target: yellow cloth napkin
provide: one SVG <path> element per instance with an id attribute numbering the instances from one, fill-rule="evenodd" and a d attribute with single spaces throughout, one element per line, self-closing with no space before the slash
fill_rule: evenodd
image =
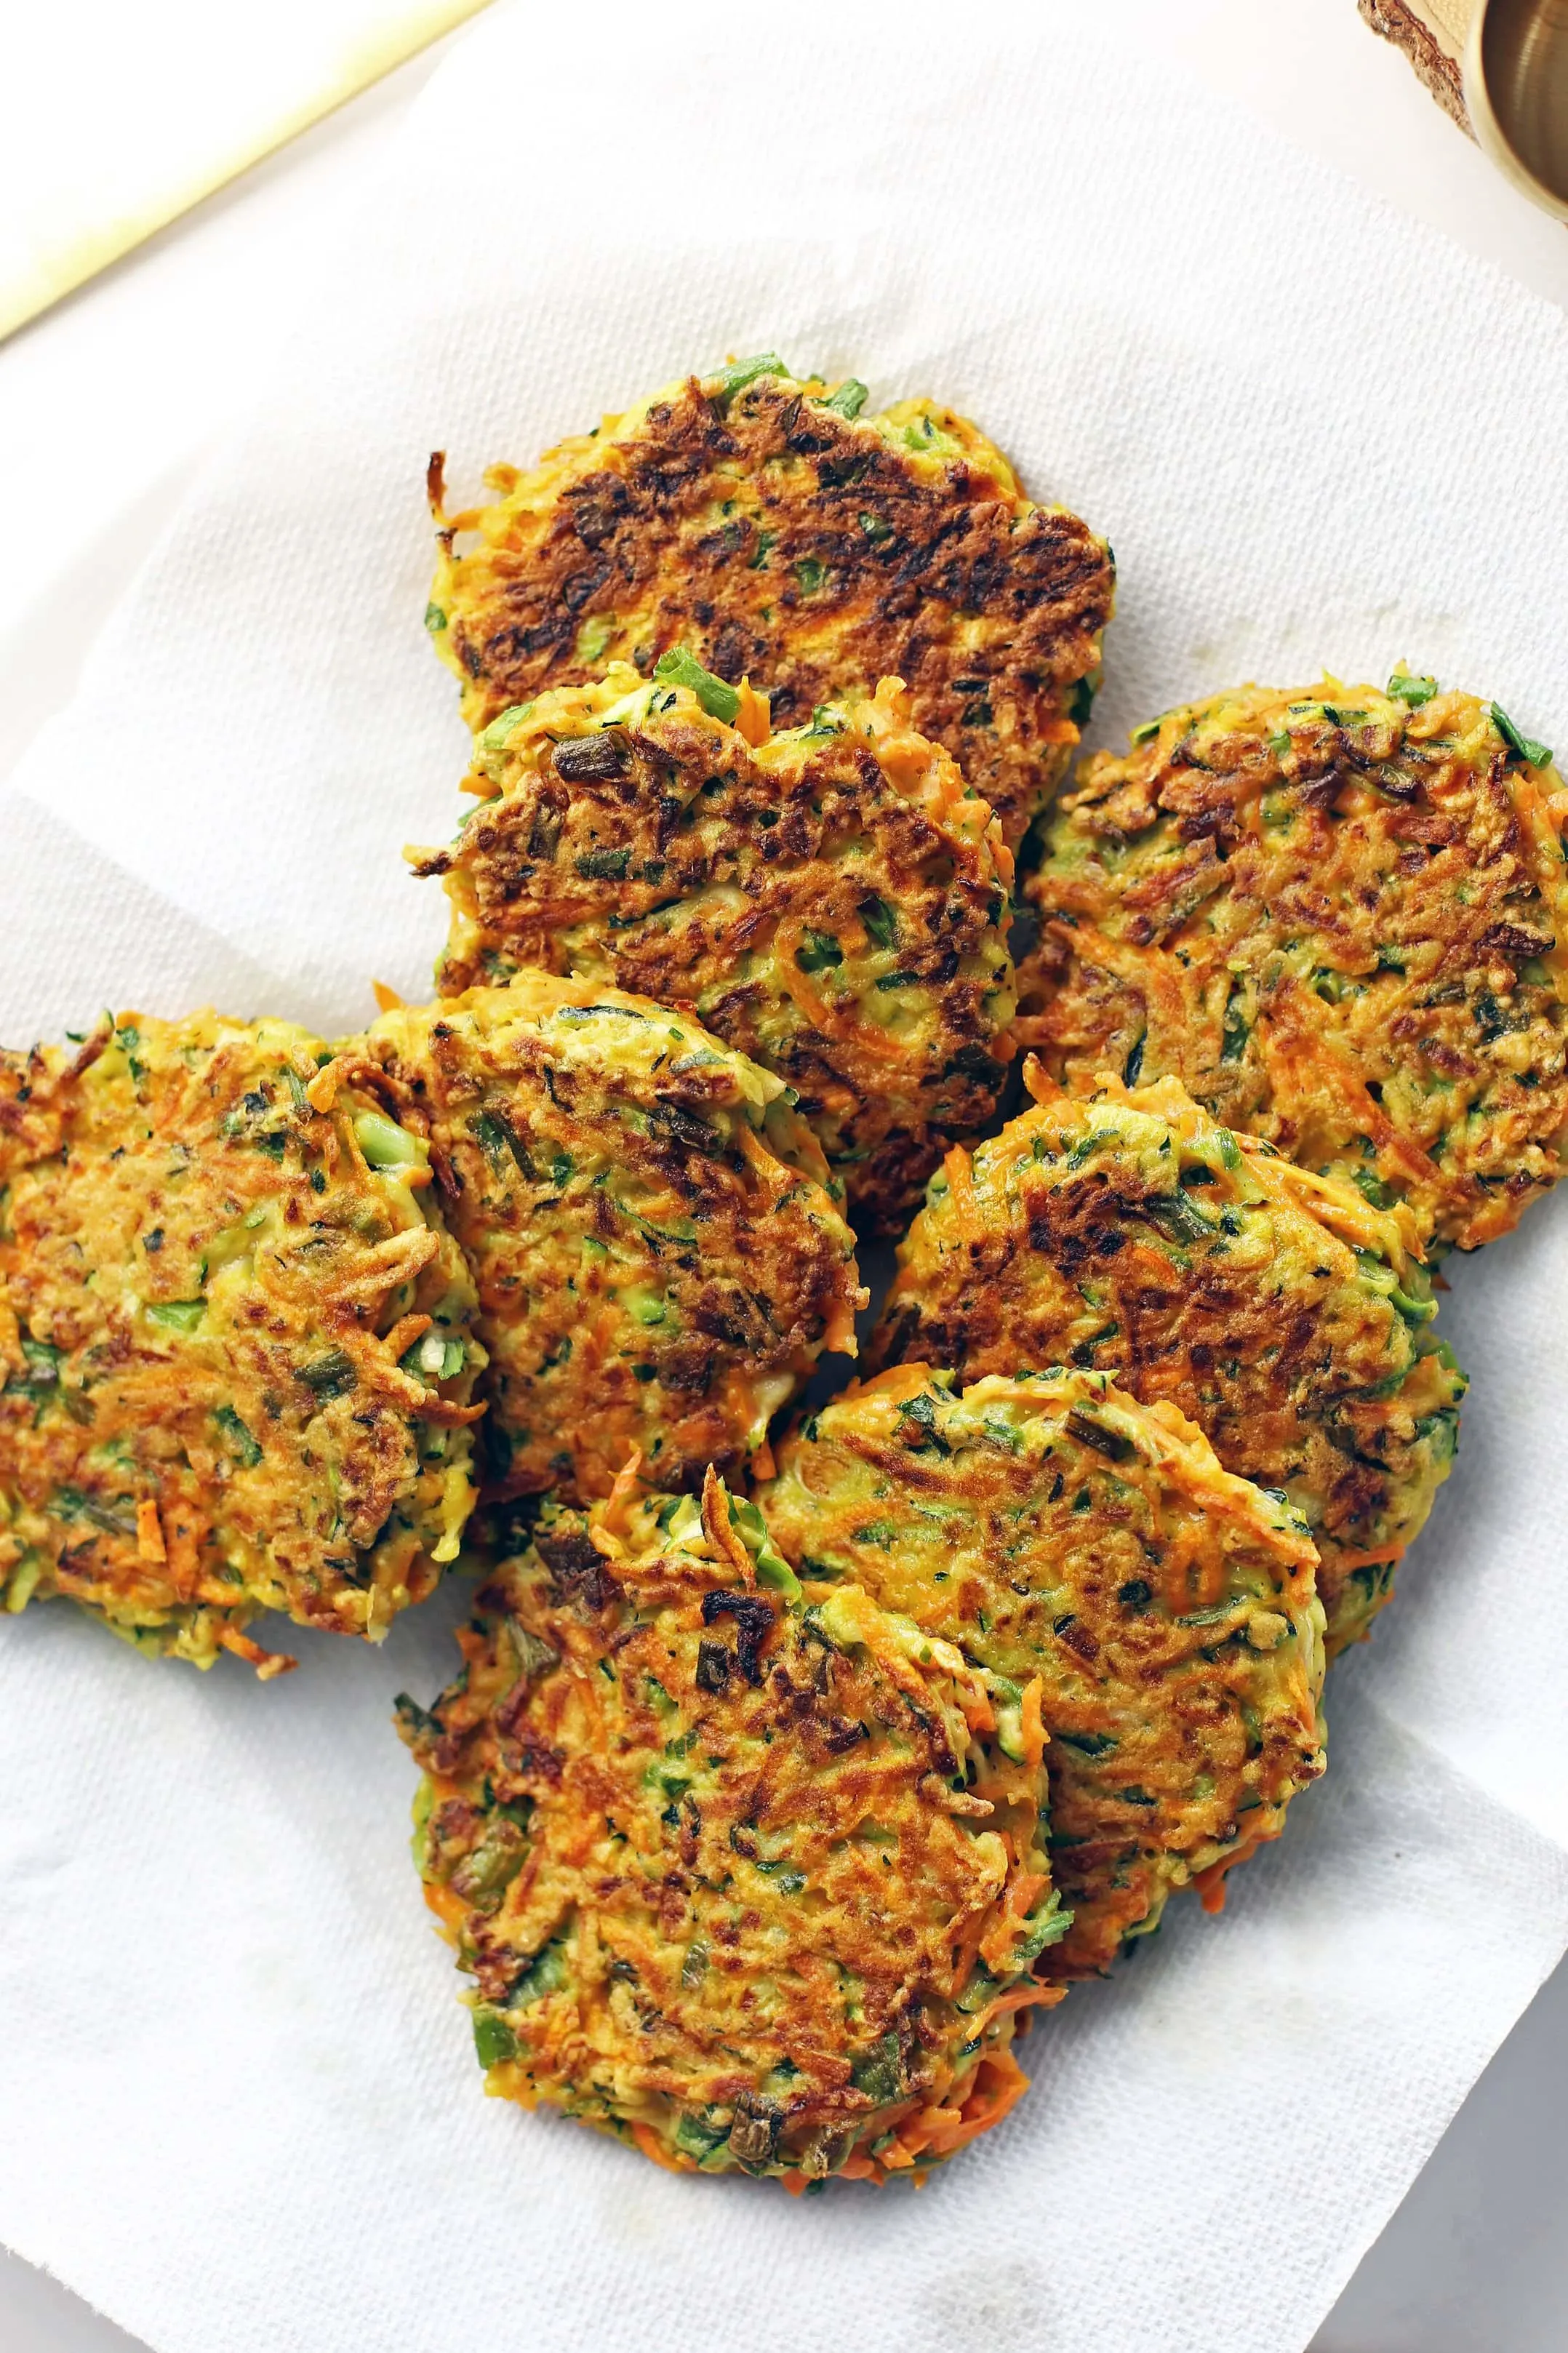
<path id="1" fill-rule="evenodd" d="M 55 0 L 13 15 L 5 34 L 6 71 L 0 79 L 0 339 L 18 327 L 229 180 L 486 4 L 484 0 L 274 0 L 214 6 L 209 0 Z"/>

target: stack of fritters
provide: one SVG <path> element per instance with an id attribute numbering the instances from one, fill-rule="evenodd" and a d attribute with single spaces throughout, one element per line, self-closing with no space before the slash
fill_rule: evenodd
<path id="1" fill-rule="evenodd" d="M 1019 2008 L 1056 1998 L 1027 1973 L 1067 1928 L 1046 1858 L 1041 1728 L 1010 1742 L 997 1733 L 988 1675 L 854 1584 L 801 1588 L 771 1542 L 757 1506 L 731 1498 L 711 1472 L 701 1495 L 544 1514 L 528 1551 L 496 1571 L 461 1641 L 465 1671 L 427 1713 L 400 1702 L 403 1732 L 426 1768 L 416 1846 L 429 1900 L 479 1988 L 474 2036 L 489 2090 L 531 2105 L 542 2100 L 628 2138 L 675 2169 L 781 2174 L 798 2186 L 837 2173 L 873 2179 L 931 2167 L 1004 2114 L 1025 2083 L 1008 2051 Z"/>
<path id="2" fill-rule="evenodd" d="M 765 705 L 677 655 L 661 660 L 651 683 L 623 664 L 590 686 L 552 691 L 489 724 L 479 738 L 470 788 L 485 798 L 451 849 L 417 855 L 418 871 L 447 874 L 454 928 L 437 978 L 446 995 L 541 967 L 692 1006 L 708 1029 L 789 1082 L 852 1207 L 888 1229 L 905 1222 L 950 1137 L 982 1128 L 994 1112 L 1012 1044 L 1013 975 L 1006 946 L 1012 863 L 989 806 L 966 785 L 952 756 L 910 728 L 909 694 L 889 680 L 870 701 L 817 710 L 809 727 L 770 736 Z"/>
<path id="3" fill-rule="evenodd" d="M 1009 462 L 973 425 L 926 398 L 865 415 L 865 386 L 796 378 L 771 353 L 671 385 L 550 453 L 530 471 L 497 465 L 486 478 L 497 501 L 472 513 L 444 514 L 441 458 L 431 460 L 431 491 L 445 545 L 426 621 L 462 684 L 464 714 L 475 731 L 548 688 L 590 681 L 613 659 L 649 674 L 659 654 L 680 646 L 732 685 L 749 675 L 785 728 L 805 726 L 818 705 L 871 694 L 885 675 L 908 683 L 915 727 L 947 747 L 998 817 L 1012 849 L 1061 781 L 1091 701 L 1115 586 L 1110 550 L 1071 512 L 1024 499 Z"/>
<path id="4" fill-rule="evenodd" d="M 1077 1090 L 1107 1070 L 1128 1079 L 1175 1076 L 1219 1119 L 1264 1137 L 1307 1168 L 1341 1172 L 1378 1205 L 1406 1202 L 1424 1246 L 1470 1249 L 1501 1235 L 1560 1175 L 1568 1121 L 1568 897 L 1563 786 L 1546 747 L 1525 738 L 1498 707 L 1400 671 L 1384 691 L 1327 681 L 1294 694 L 1251 688 L 1173 711 L 1136 732 L 1129 756 L 1095 755 L 1044 828 L 1043 857 L 1028 891 L 1043 933 L 1025 973 L 1026 1033 L 1055 1076 Z"/>
<path id="5" fill-rule="evenodd" d="M 1169 1892 L 1278 1836 L 1289 1799 L 1323 1769 L 1317 1705 L 1323 1674 L 1323 1612 L 1313 1585 L 1314 1546 L 1289 1504 L 1224 1472 L 1202 1434 L 1170 1404 L 1141 1407 L 1101 1374 L 1067 1370 L 1011 1379 L 990 1376 L 955 1395 L 949 1377 L 911 1364 L 850 1389 L 805 1422 L 781 1450 L 779 1474 L 759 1495 L 779 1546 L 806 1578 L 849 1578 L 989 1672 L 1002 1694 L 998 1737 L 1026 1750 L 1043 1727 L 1049 1769 L 1052 1870 L 1073 1926 L 1047 1960 L 1051 1975 L 1079 1976 L 1108 1967 L 1125 1935 L 1153 1926 Z"/>
<path id="6" fill-rule="evenodd" d="M 995 1753 L 1049 1773 L 1053 1930 L 1037 1983 L 1099 1971 L 1193 1879 L 1217 1909 L 1227 1868 L 1279 1831 L 1289 1797 L 1320 1771 L 1322 1658 L 1365 1631 L 1452 1462 L 1464 1377 L 1433 1331 L 1432 1255 L 1500 1232 L 1557 1173 L 1568 1109 L 1557 951 L 1565 881 L 1547 756 L 1493 709 L 1400 673 L 1388 689 L 1226 696 L 1141 730 L 1130 762 L 1098 759 L 1053 810 L 1096 674 L 1111 582 L 1107 551 L 1068 516 L 1031 507 L 983 437 L 927 402 L 862 417 L 863 387 L 792 379 L 768 356 L 662 393 L 523 472 L 494 470 L 495 504 L 447 519 L 427 625 L 462 682 L 479 807 L 449 849 L 413 855 L 453 901 L 444 991 L 545 969 L 678 1005 L 786 1083 L 862 1224 L 904 1234 L 872 1361 L 889 1368 L 785 1432 L 771 1480 L 759 1427 L 749 1448 L 773 1536 L 804 1595 L 766 1604 L 782 1702 L 800 1686 L 781 1646 L 826 1638 L 850 1599 L 981 1678 Z M 537 1549 L 506 1562 L 469 1644 L 485 1663 L 415 1737 L 460 1772 L 425 1831 L 425 1868 L 484 1996 L 478 2033 L 493 2087 L 610 2122 L 669 2163 L 785 2171 L 895 2169 L 954 2144 L 821 2103 L 863 2065 L 858 2019 L 829 2000 L 788 2025 L 789 2070 L 727 2006 L 744 1971 L 689 2006 L 651 1942 L 625 1941 L 620 1993 L 605 1993 L 600 1901 L 559 1874 L 560 1812 L 495 1828 L 496 1767 L 512 1721 L 559 1725 L 554 1808 L 584 1759 L 647 1752 L 657 1728 L 568 1702 L 561 1514 L 552 1505 Z M 701 1448 L 663 1454 L 618 1411 L 597 1492 L 635 1435 L 605 1518 L 570 1532 L 605 1647 L 643 1619 L 604 1568 L 649 1475 L 691 1485 Z M 767 1905 L 725 1864 L 717 1883 L 813 1984 L 834 1914 Z M 698 1857 L 729 1799 L 683 1766 L 663 1830 Z M 505 1934 L 476 1926 L 473 1856 L 506 1845 Z M 1036 944 L 1015 977 L 1002 895 L 1023 849 Z M 995 1132 L 1004 1066 L 1021 1038 L 1036 1105 Z M 728 2078 L 705 2078 L 689 2041 L 730 2021 Z M 789 1883 L 816 1894 L 821 1864 L 786 1839 Z M 678 1662 L 706 1691 L 692 1603 Z M 820 1757 L 806 1785 L 837 1804 L 845 1778 Z M 581 1855 L 597 1796 L 569 1814 Z M 773 1772 L 805 1769 L 774 1729 Z M 841 1704 L 850 1756 L 870 1731 Z M 693 1745 L 682 1702 L 668 1755 Z"/>
<path id="7" fill-rule="evenodd" d="M 899 1272 L 870 1348 L 875 1364 L 923 1359 L 969 1379 L 1055 1364 L 1099 1367 L 1144 1402 L 1169 1401 L 1201 1427 L 1227 1470 L 1289 1496 L 1313 1535 L 1331 1655 L 1363 1633 L 1452 1464 L 1465 1382 L 1447 1346 L 1430 1331 L 1436 1304 L 1401 1216 L 1373 1208 L 1348 1183 L 1298 1169 L 1258 1141 L 1218 1126 L 1172 1079 L 1131 1091 L 1109 1079 L 1084 1098 L 1061 1094 L 1031 1064 L 1026 1074 L 1041 1100 L 970 1156 L 955 1146 L 899 1251 Z"/>
<path id="8" fill-rule="evenodd" d="M 0 1580 L 8 1605 L 68 1593 L 147 1647 L 270 1662 L 242 1629 L 263 1608 L 374 1637 L 459 1550 L 476 1419 L 486 1507 L 467 1539 L 481 1583 L 455 1683 L 400 1724 L 425 1771 L 416 1845 L 428 1896 L 468 1974 L 487 2087 L 609 2128 L 669 2168 L 823 2179 L 920 2175 L 1002 2116 L 1022 2089 L 1014 2034 L 1196 1883 L 1208 1908 L 1321 1769 L 1324 1658 L 1365 1633 L 1453 1461 L 1464 1377 L 1434 1331 L 1433 1261 L 1501 1234 L 1558 1176 L 1568 1128 L 1568 793 L 1503 712 L 1400 670 L 1386 689 L 1245 690 L 1166 713 L 1054 802 L 1092 697 L 1113 585 L 1109 549 L 1065 509 L 1035 506 L 974 427 L 923 399 L 866 416 L 864 386 L 795 378 L 770 354 L 668 389 L 523 471 L 492 470 L 493 504 L 440 520 L 429 630 L 462 683 L 476 807 L 449 848 L 409 853 L 452 901 L 437 1004 L 394 1008 L 333 1050 L 280 1023 L 107 1021 L 81 1049 L 0 1063 Z M 866 1383 L 784 1419 L 866 1303 L 848 1217 L 902 1238 Z M 1021 1039 L 1033 1107 L 1001 1124 L 1006 1067 Z M 1033 941 L 1013 968 L 1014 855 L 1023 857 Z"/>

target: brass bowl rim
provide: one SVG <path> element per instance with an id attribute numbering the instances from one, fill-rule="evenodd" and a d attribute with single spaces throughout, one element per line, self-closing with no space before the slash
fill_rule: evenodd
<path id="1" fill-rule="evenodd" d="M 1478 143 L 1502 173 L 1523 195 L 1561 221 L 1568 222 L 1568 186 L 1560 191 L 1538 177 L 1510 142 L 1495 111 L 1487 82 L 1483 52 L 1485 30 L 1493 0 L 1477 0 L 1466 43 L 1462 70 L 1464 98 Z"/>

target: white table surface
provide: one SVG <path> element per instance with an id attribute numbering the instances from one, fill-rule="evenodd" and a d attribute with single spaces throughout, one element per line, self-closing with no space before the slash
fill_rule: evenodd
<path id="1" fill-rule="evenodd" d="M 246 403 L 258 369 L 288 329 L 331 223 L 440 58 L 440 47 L 416 59 L 0 348 L 0 779 L 39 724 L 69 697 L 82 654 L 201 459 Z M 1310 2353 L 1560 2353 L 1568 2340 L 1568 1964 L 1563 1965 L 1512 2032 L 1315 2340 Z M 1568 233 L 1516 196 L 1430 102 L 1401 58 L 1365 31 L 1351 0 L 1104 0 L 1107 19 L 1251 109 L 1279 131 L 1568 309 Z M 135 2342 L 49 2278 L 0 2249 L 0 2353 L 136 2353 Z M 0 203 L 21 200 L 16 157 L 0 160 Z"/>

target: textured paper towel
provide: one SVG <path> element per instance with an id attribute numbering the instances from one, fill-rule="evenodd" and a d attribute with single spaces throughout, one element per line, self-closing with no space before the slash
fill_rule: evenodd
<path id="1" fill-rule="evenodd" d="M 209 994 L 339 1029 L 364 1016 L 368 974 L 418 989 L 442 928 L 442 901 L 401 871 L 397 847 L 450 828 L 463 736 L 420 627 L 430 551 L 419 486 L 426 452 L 444 443 L 459 499 L 489 455 L 525 456 L 690 364 L 760 348 L 868 377 L 879 400 L 929 387 L 983 418 L 1037 491 L 1067 497 L 1114 539 L 1122 569 L 1101 735 L 1205 686 L 1411 661 L 1496 692 L 1533 733 L 1568 737 L 1568 332 L 1561 319 L 1083 26 L 1081 8 L 973 6 L 960 18 L 801 10 L 757 20 L 608 10 L 547 30 L 515 14 L 486 23 L 435 82 L 315 317 L 241 440 L 206 479 L 96 654 L 77 705 L 38 742 L 0 811 L 0 1035 L 76 1027 L 104 999 L 173 1012 Z M 1213 1924 L 1189 1904 L 1112 1983 L 1079 1993 L 1025 2046 L 1037 2087 L 1008 2124 L 920 2195 L 845 2189 L 797 2204 L 768 2186 L 673 2179 L 576 2128 L 483 2101 L 450 1962 L 427 1925 L 404 1842 L 414 1775 L 386 1723 L 392 1694 L 444 1679 L 455 1591 L 399 1626 L 380 1653 L 302 1637 L 303 1669 L 280 1685 L 151 1666 L 62 1607 L 27 1612 L 1 1640 L 0 2233 L 165 2353 L 796 2353 L 804 2346 L 904 2353 L 1296 2353 L 1568 1936 L 1568 1596 L 1558 1570 L 1568 1479 L 1560 1430 L 1568 1234 L 1560 1203 L 1458 1273 L 1444 1319 L 1476 1378 L 1458 1469 L 1377 1641 L 1334 1675 L 1331 1771 Z"/>

